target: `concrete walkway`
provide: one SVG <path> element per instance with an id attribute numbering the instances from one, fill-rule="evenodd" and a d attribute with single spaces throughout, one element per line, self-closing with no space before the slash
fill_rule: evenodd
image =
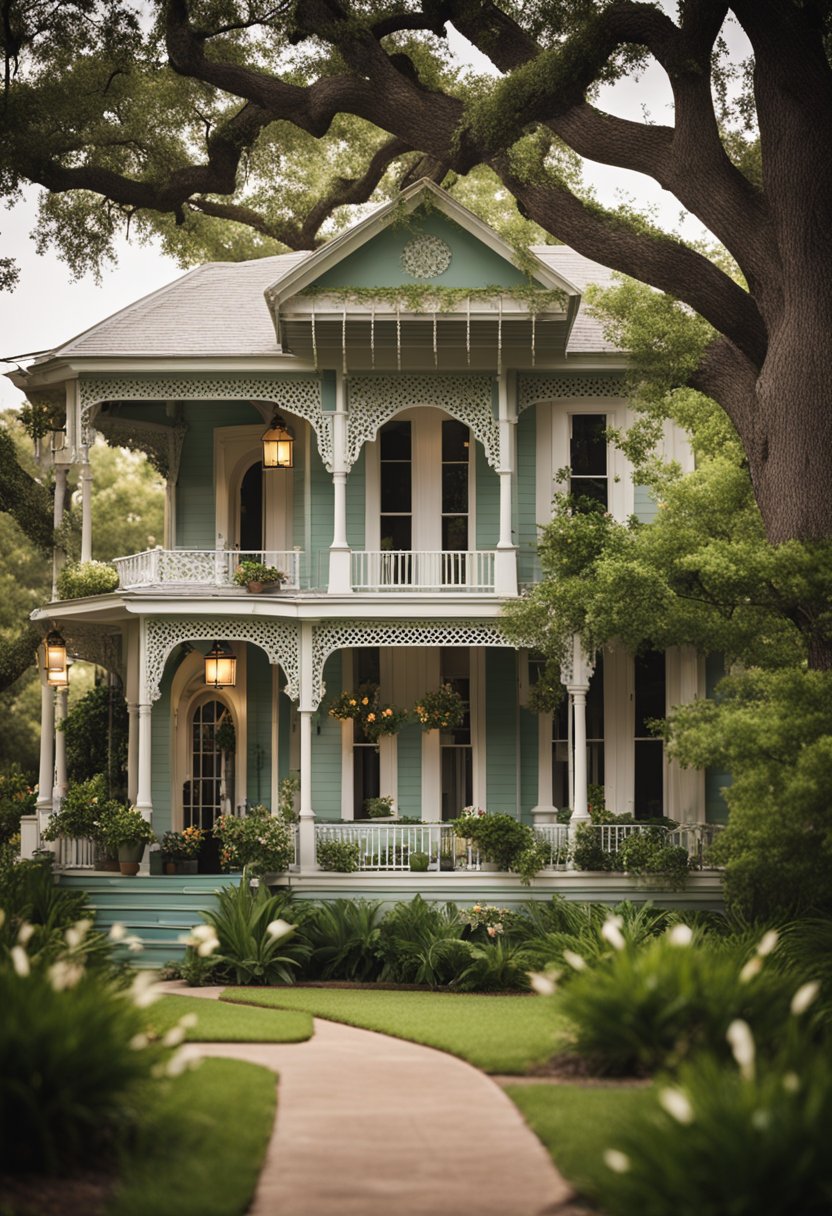
<path id="1" fill-rule="evenodd" d="M 471 1066 L 443 1052 L 371 1032 L 315 1018 L 315 1035 L 302 1044 L 202 1044 L 203 1055 L 231 1057 L 267 1066 L 280 1074 L 277 1117 L 250 1216 L 538 1216 L 563 1209 L 572 1193 L 512 1103 L 489 1078 Z M 217 997 L 221 989 L 187 989 L 175 982 L 163 987 L 195 996 Z"/>

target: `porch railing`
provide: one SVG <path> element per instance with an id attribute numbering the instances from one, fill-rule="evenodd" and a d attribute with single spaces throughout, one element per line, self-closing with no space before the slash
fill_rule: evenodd
<path id="1" fill-rule="evenodd" d="M 86 838 L 73 838 L 60 836 L 56 839 L 54 851 L 56 868 L 72 870 L 91 870 L 95 869 L 96 846 L 93 840 Z"/>
<path id="2" fill-rule="evenodd" d="M 352 586 L 355 591 L 395 592 L 407 589 L 428 591 L 493 592 L 495 588 L 495 550 L 459 551 L 397 551 L 391 550 L 371 551 L 365 550 L 352 552 Z"/>
<path id="3" fill-rule="evenodd" d="M 239 562 L 246 560 L 261 562 L 279 569 L 288 577 L 282 585 L 287 590 L 296 590 L 300 588 L 302 550 L 281 551 L 195 550 L 155 548 L 136 554 L 115 559 L 113 563 L 118 571 L 120 588 L 126 591 L 143 587 L 173 586 L 202 587 L 234 587 L 233 576 Z"/>

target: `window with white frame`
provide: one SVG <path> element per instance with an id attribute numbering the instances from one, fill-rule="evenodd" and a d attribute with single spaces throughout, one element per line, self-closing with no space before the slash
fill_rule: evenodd
<path id="1" fill-rule="evenodd" d="M 658 818 L 664 814 L 664 751 L 662 738 L 655 735 L 650 728 L 651 721 L 663 719 L 666 713 L 666 665 L 664 652 L 648 651 L 634 659 L 635 726 L 634 731 L 634 808 L 636 819 Z"/>
<path id="2" fill-rule="evenodd" d="M 601 504 L 606 510 L 609 505 L 609 487 L 606 432 L 607 420 L 606 414 L 583 414 L 577 413 L 570 416 L 570 492 L 577 500 L 588 499 Z"/>
<path id="3" fill-rule="evenodd" d="M 455 819 L 464 807 L 473 804 L 473 763 L 470 700 L 470 652 L 467 647 L 442 648 L 440 659 L 441 683 L 450 685 L 461 697 L 465 711 L 463 720 L 459 727 L 440 731 L 441 775 L 441 815 L 443 820 Z"/>

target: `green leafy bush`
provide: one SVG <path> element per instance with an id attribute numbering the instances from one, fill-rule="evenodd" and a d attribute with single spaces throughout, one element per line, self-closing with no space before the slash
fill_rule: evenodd
<path id="1" fill-rule="evenodd" d="M 188 1058 L 169 1059 L 177 1034 L 155 1043 L 146 1036 L 146 1018 L 140 1006 L 147 1002 L 147 989 L 142 977 L 131 990 L 115 984 L 110 978 L 86 968 L 84 958 L 68 942 L 59 956 L 32 955 L 35 938 L 19 932 L 13 948 L 0 950 L 0 1072 L 0 1171 L 54 1173 L 101 1164 L 124 1147 L 151 1095 L 158 1069 L 184 1067 Z M 78 937 L 86 935 L 88 921 L 74 927 Z"/>
<path id="2" fill-rule="evenodd" d="M 596 1174 L 601 1208 L 611 1216 L 737 1216 L 825 1216 L 832 1208 L 832 1167 L 828 1131 L 832 1124 L 832 1052 L 805 1043 L 785 1050 L 776 1060 L 758 1067 L 740 1069 L 711 1054 L 701 1054 L 681 1068 L 674 1082 L 657 1084 L 655 1103 L 644 1113 L 636 1111 L 613 1137 Z"/>
<path id="3" fill-rule="evenodd" d="M 137 808 L 117 804 L 101 821 L 102 838 L 105 847 L 117 851 L 120 846 L 132 844 L 151 844 L 157 840 L 150 824 Z"/>
<path id="4" fill-rule="evenodd" d="M 394 815 L 393 805 L 394 801 L 393 796 L 380 796 L 366 799 L 364 803 L 364 810 L 367 817 L 371 819 L 384 818 Z"/>
<path id="5" fill-rule="evenodd" d="M 0 845 L 7 844 L 19 834 L 21 816 L 34 813 L 37 795 L 30 787 L 27 779 L 17 765 L 12 765 L 8 770 L 0 775 Z"/>
<path id="6" fill-rule="evenodd" d="M 304 924 L 303 933 L 312 950 L 310 967 L 313 974 L 323 979 L 365 982 L 376 979 L 381 968 L 381 962 L 378 956 L 381 914 L 379 902 L 358 899 L 329 901 L 316 906 Z"/>
<path id="7" fill-rule="evenodd" d="M 465 924 L 453 904 L 440 905 L 426 902 L 420 895 L 409 901 L 397 903 L 380 925 L 379 952 L 383 965 L 380 978 L 400 983 L 426 984 L 435 987 L 447 986 L 455 980 L 469 963 L 472 957 L 470 943 L 463 940 Z"/>
<path id="8" fill-rule="evenodd" d="M 457 834 L 471 841 L 479 850 L 484 860 L 494 863 L 501 870 L 506 872 L 517 868 L 519 858 L 528 850 L 534 848 L 537 842 L 531 828 L 521 823 L 511 815 L 503 813 L 490 813 L 482 816 L 468 815 L 454 821 Z"/>
<path id="9" fill-rule="evenodd" d="M 409 865 L 412 872 L 427 872 L 430 863 L 430 859 L 427 853 L 415 851 L 411 853 L 409 857 Z"/>
<path id="10" fill-rule="evenodd" d="M 616 859 L 616 867 L 638 876 L 658 877 L 667 888 L 675 890 L 684 889 L 690 869 L 690 858 L 685 848 L 667 843 L 665 828 L 649 828 L 639 833 L 630 834 L 619 848 Z"/>
<path id="11" fill-rule="evenodd" d="M 233 575 L 234 582 L 240 586 L 245 586 L 251 582 L 280 586 L 288 577 L 285 572 L 265 563 L 252 560 L 244 560 L 238 564 Z"/>
<path id="12" fill-rule="evenodd" d="M 264 885 L 253 888 L 245 877 L 238 885 L 224 888 L 218 892 L 218 908 L 203 913 L 203 920 L 215 932 L 216 946 L 208 935 L 193 931 L 188 944 L 194 947 L 199 957 L 212 957 L 220 970 L 232 977 L 234 983 L 243 985 L 288 984 L 294 982 L 296 972 L 309 956 L 309 946 L 300 939 L 294 940 L 297 924 L 291 924 L 284 918 L 290 914 L 290 897 L 282 893 L 272 895 Z"/>
<path id="13" fill-rule="evenodd" d="M 107 563 L 98 561 L 89 561 L 80 563 L 67 563 L 59 573 L 57 583 L 57 591 L 60 599 L 72 599 L 114 592 L 119 587 L 119 577 L 115 568 Z"/>
<path id="14" fill-rule="evenodd" d="M 316 845 L 316 855 L 318 864 L 321 870 L 348 873 L 359 871 L 360 849 L 359 843 L 336 840 L 317 840 Z"/>
<path id="15" fill-rule="evenodd" d="M 559 1009 L 572 1021 L 575 1051 L 589 1058 L 600 1071 L 628 1074 L 675 1066 L 701 1048 L 727 1055 L 725 1035 L 728 1025 L 739 1016 L 749 1022 L 764 1048 L 773 1049 L 787 1020 L 794 979 L 763 964 L 762 956 L 749 955 L 747 947 L 731 941 L 703 940 L 685 925 L 676 925 L 669 933 L 634 948 L 625 942 L 619 917 L 609 917 L 601 931 L 614 949 L 591 968 L 583 964 L 559 996 Z"/>
<path id="16" fill-rule="evenodd" d="M 525 990 L 529 988 L 530 959 L 524 945 L 498 936 L 486 943 L 468 942 L 470 960 L 450 985 L 456 991 L 480 992 Z"/>
<path id="17" fill-rule="evenodd" d="M 108 797 L 105 774 L 99 773 L 85 781 L 70 784 L 59 812 L 51 817 L 44 833 L 44 839 L 50 841 L 62 836 L 70 838 L 89 838 L 100 844 L 104 843 L 106 821 L 119 810 L 121 803 Z"/>
<path id="18" fill-rule="evenodd" d="M 553 896 L 549 903 L 529 902 L 524 909 L 525 915 L 512 926 L 512 933 L 524 940 L 533 967 L 538 970 L 553 966 L 561 969 L 560 983 L 568 982 L 577 974 L 566 958 L 579 958 L 589 967 L 612 956 L 614 948 L 602 932 L 605 922 L 611 913 L 609 907 L 599 904 L 567 901 L 562 896 Z M 639 948 L 663 933 L 679 920 L 678 913 L 657 908 L 648 902 L 638 904 L 626 900 L 611 910 L 616 917 L 620 932 L 626 944 L 633 949 Z"/>
<path id="19" fill-rule="evenodd" d="M 249 809 L 248 814 L 242 817 L 227 815 L 218 817 L 213 830 L 214 834 L 221 842 L 221 863 L 227 868 L 240 868 L 251 875 L 260 876 L 269 873 L 283 873 L 294 858 L 294 841 L 291 827 L 283 817 L 273 816 L 268 808 L 260 804 Z"/>

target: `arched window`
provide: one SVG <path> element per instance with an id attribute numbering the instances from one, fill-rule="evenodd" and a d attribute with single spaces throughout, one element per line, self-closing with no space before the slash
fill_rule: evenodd
<path id="1" fill-rule="evenodd" d="M 255 552 L 263 550 L 263 477 L 261 464 L 257 462 L 250 467 L 243 476 L 240 486 L 239 515 L 239 549 L 244 552 Z"/>
<path id="2" fill-rule="evenodd" d="M 197 703 L 191 718 L 188 775 L 184 786 L 183 813 L 184 826 L 196 826 L 209 831 L 220 814 L 234 807 L 234 754 L 223 752 L 217 743 L 217 730 L 226 719 L 231 720 L 230 709 L 219 699 L 207 699 Z"/>

